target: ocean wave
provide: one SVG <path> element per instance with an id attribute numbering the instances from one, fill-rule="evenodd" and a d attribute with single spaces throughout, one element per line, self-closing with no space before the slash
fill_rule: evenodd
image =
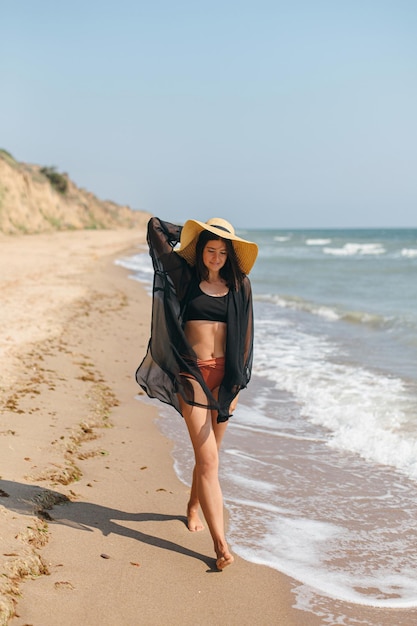
<path id="1" fill-rule="evenodd" d="M 234 509 L 230 524 L 230 534 L 238 539 L 239 543 L 235 548 L 236 553 L 250 561 L 277 569 L 306 586 L 302 590 L 310 597 L 298 598 L 297 608 L 315 613 L 322 616 L 334 607 L 326 601 L 326 597 L 336 598 L 356 605 L 378 607 L 386 609 L 413 608 L 417 606 L 415 587 L 415 577 L 412 569 L 398 573 L 393 573 L 387 568 L 374 574 L 367 571 L 366 564 L 359 564 L 355 572 L 345 571 L 336 565 L 331 568 L 327 564 L 332 562 L 334 547 L 346 540 L 346 528 L 336 523 L 275 514 L 268 524 L 268 531 L 257 542 L 256 550 L 247 542 L 242 541 L 238 526 L 245 524 L 245 517 Z M 246 513 L 249 509 L 249 505 L 239 507 Z M 272 518 L 267 509 L 264 514 L 267 518 Z M 271 537 L 278 537 L 279 541 L 271 542 Z M 335 621 L 325 621 L 335 625 Z M 348 623 L 344 620 L 336 623 Z"/>
<path id="2" fill-rule="evenodd" d="M 385 254 L 386 250 L 381 243 L 351 243 L 347 242 L 343 247 L 339 248 L 329 248 L 325 247 L 322 251 L 326 254 L 337 256 L 357 256 L 376 255 L 380 255 Z"/>
<path id="3" fill-rule="evenodd" d="M 314 304 L 305 300 L 300 297 L 292 296 L 285 296 L 277 294 L 272 294 L 270 295 L 262 295 L 264 296 L 255 295 L 255 300 L 272 302 L 279 307 L 296 310 L 318 315 L 332 321 L 335 321 L 341 319 L 341 315 L 334 308 L 327 306 Z"/>
<path id="4" fill-rule="evenodd" d="M 323 305 L 304 300 L 300 297 L 291 296 L 275 295 L 271 295 L 265 296 L 255 296 L 255 300 L 264 301 L 269 301 L 282 308 L 292 309 L 312 314 L 330 321 L 343 321 L 354 324 L 363 324 L 374 327 L 383 327 L 389 324 L 391 320 L 389 320 L 379 315 L 361 311 L 348 311 L 335 306 Z"/>
<path id="5" fill-rule="evenodd" d="M 314 336 L 288 326 L 284 333 L 282 327 L 278 333 L 272 321 L 258 320 L 256 337 L 257 345 L 257 359 L 255 373 L 275 382 L 279 388 L 293 394 L 302 407 L 302 414 L 313 423 L 327 428 L 330 434 L 329 446 L 354 452 L 367 460 L 395 467 L 417 481 L 417 440 L 411 427 L 416 412 L 415 398 L 408 394 L 405 384 L 401 379 L 347 364 L 338 362 L 339 348 L 324 336 Z"/>
<path id="6" fill-rule="evenodd" d="M 285 242 L 290 240 L 291 238 L 291 236 L 274 236 L 273 239 L 274 241 L 281 242 Z"/>
<path id="7" fill-rule="evenodd" d="M 385 327 L 393 321 L 380 315 L 372 314 L 367 312 L 357 311 L 348 311 L 341 314 L 340 319 L 347 322 L 355 324 L 362 324 L 376 328 Z"/>
<path id="8" fill-rule="evenodd" d="M 275 437 L 285 439 L 290 439 L 296 441 L 322 442 L 326 441 L 322 438 L 314 437 L 310 437 L 302 435 L 297 435 L 290 433 L 283 432 L 275 430 L 273 431 L 267 431 L 261 428 L 257 428 L 256 426 L 251 426 L 240 423 L 234 424 L 234 429 L 238 429 L 248 431 L 253 433 L 257 433 L 266 434 L 270 437 Z"/>
<path id="9" fill-rule="evenodd" d="M 417 258 L 417 249 L 411 248 L 405 248 L 401 250 L 401 256 L 409 258 Z"/>
<path id="10" fill-rule="evenodd" d="M 307 239 L 305 243 L 309 246 L 321 246 L 330 244 L 332 240 L 330 239 Z"/>
<path id="11" fill-rule="evenodd" d="M 145 252 L 142 252 L 132 256 L 120 258 L 115 260 L 115 264 L 121 266 L 133 273 L 129 276 L 142 284 L 149 295 L 152 293 L 153 275 L 153 269 L 149 253 Z"/>
<path id="12" fill-rule="evenodd" d="M 127 257 L 120 258 L 115 260 L 115 264 L 119 265 L 127 269 L 138 272 L 147 276 L 153 274 L 153 269 L 149 253 L 145 252 L 140 253 Z"/>

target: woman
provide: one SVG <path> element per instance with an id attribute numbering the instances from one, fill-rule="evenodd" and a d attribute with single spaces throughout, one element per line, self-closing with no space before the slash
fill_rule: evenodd
<path id="1" fill-rule="evenodd" d="M 137 381 L 149 396 L 170 404 L 180 412 L 186 423 L 194 450 L 195 460 L 190 498 L 187 510 L 188 527 L 191 532 L 204 529 L 198 511 L 201 506 L 214 543 L 217 568 L 221 570 L 234 561 L 225 540 L 222 494 L 218 477 L 218 454 L 228 421 L 236 405 L 239 391 L 248 385 L 251 373 L 253 349 L 253 319 L 251 286 L 247 275 L 255 262 L 258 250 L 256 244 L 237 237 L 231 224 L 220 218 L 214 218 L 204 223 L 194 220 L 187 221 L 183 228 L 156 218 L 149 220 L 147 239 L 154 268 L 153 300 L 151 334 L 147 353 L 136 373 Z"/>

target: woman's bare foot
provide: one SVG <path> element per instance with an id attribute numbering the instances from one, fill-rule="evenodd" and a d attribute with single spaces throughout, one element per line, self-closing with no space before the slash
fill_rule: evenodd
<path id="1" fill-rule="evenodd" d="M 204 526 L 199 516 L 198 512 L 198 508 L 187 506 L 187 524 L 189 531 L 194 532 L 198 532 L 204 530 Z"/>
<path id="2" fill-rule="evenodd" d="M 228 552 L 225 553 L 225 554 L 216 559 L 216 565 L 219 570 L 222 570 L 226 568 L 226 567 L 234 562 L 234 557 Z"/>

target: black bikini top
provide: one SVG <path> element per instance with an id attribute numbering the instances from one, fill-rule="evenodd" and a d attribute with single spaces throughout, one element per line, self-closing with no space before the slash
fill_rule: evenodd
<path id="1" fill-rule="evenodd" d="M 228 299 L 229 293 L 223 296 L 211 296 L 203 292 L 198 284 L 196 284 L 191 293 L 184 316 L 184 322 L 194 320 L 201 320 L 221 322 L 227 322 L 227 317 Z"/>

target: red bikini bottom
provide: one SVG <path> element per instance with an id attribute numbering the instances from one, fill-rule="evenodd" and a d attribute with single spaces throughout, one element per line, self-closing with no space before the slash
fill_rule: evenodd
<path id="1" fill-rule="evenodd" d="M 211 358 L 213 359 L 203 360 L 197 359 L 197 364 L 199 368 L 203 378 L 210 391 L 212 391 L 216 388 L 219 387 L 223 380 L 225 371 L 225 357 Z"/>
<path id="2" fill-rule="evenodd" d="M 212 391 L 218 387 L 219 387 L 223 380 L 225 371 L 225 357 L 218 357 L 206 360 L 197 359 L 197 365 L 204 380 L 208 388 Z M 192 379 L 195 378 L 189 373 L 182 373 L 182 376 Z"/>

